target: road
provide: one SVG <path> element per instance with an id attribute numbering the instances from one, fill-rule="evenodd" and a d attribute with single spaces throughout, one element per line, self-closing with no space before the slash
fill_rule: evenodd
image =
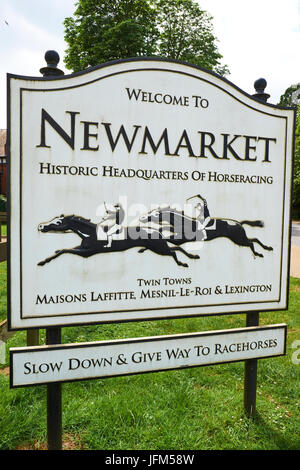
<path id="1" fill-rule="evenodd" d="M 292 225 L 291 249 L 291 257 L 290 274 L 294 277 L 300 278 L 300 223 L 299 221 L 297 222 L 293 222 Z"/>
<path id="2" fill-rule="evenodd" d="M 300 222 L 293 222 L 292 225 L 292 245 L 296 246 L 300 246 Z"/>

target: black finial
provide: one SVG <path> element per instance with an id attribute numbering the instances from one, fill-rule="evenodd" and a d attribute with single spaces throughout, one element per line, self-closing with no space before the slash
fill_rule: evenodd
<path id="1" fill-rule="evenodd" d="M 47 65 L 47 66 L 40 69 L 40 73 L 46 78 L 53 78 L 59 76 L 64 75 L 64 72 L 58 68 L 57 67 L 58 64 L 60 59 L 59 55 L 56 51 L 52 50 L 48 50 L 45 54 L 45 58 Z"/>
<path id="2" fill-rule="evenodd" d="M 252 95 L 254 98 L 260 101 L 267 102 L 267 101 L 270 96 L 270 95 L 264 92 L 267 85 L 267 81 L 263 78 L 258 78 L 254 83 L 254 87 L 256 91 L 256 93 Z"/>

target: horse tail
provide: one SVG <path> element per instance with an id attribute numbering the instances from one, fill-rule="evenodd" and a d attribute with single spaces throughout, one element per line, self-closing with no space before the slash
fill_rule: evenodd
<path id="1" fill-rule="evenodd" d="M 259 220 L 253 221 L 252 221 L 245 220 L 240 222 L 241 225 L 247 225 L 255 227 L 264 227 L 264 222 Z"/>

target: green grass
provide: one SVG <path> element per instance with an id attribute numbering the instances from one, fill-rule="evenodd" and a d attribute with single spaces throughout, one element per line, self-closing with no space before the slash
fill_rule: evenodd
<path id="1" fill-rule="evenodd" d="M 6 319 L 7 315 L 7 262 L 0 262 L 0 322 Z"/>
<path id="2" fill-rule="evenodd" d="M 1 231 L 1 235 L 5 237 L 7 236 L 7 226 L 6 224 L 2 224 Z"/>
<path id="3" fill-rule="evenodd" d="M 247 419 L 243 407 L 243 385 L 244 363 L 237 363 L 124 377 L 75 382 L 63 384 L 63 426 L 64 440 L 73 442 L 72 448 L 90 450 L 102 449 L 127 450 L 176 450 L 219 450 L 223 449 L 248 450 L 295 450 L 300 448 L 300 435 L 299 391 L 300 365 L 292 364 L 293 340 L 300 340 L 300 279 L 291 278 L 289 311 L 269 312 L 260 314 L 260 324 L 288 323 L 287 356 L 260 360 L 258 367 L 257 398 L 257 416 L 253 419 Z M 0 372 L 0 450 L 32 447 L 41 448 L 47 440 L 46 431 L 46 386 L 40 386 L 9 390 L 9 377 Z M 239 327 L 245 325 L 245 315 L 222 316 L 104 325 L 62 328 L 62 343 L 81 342 L 156 335 Z M 26 332 L 20 331 L 7 341 L 7 361 L 9 347 L 26 346 Z M 3 262 L 0 271 L 1 293 L 4 288 L 5 267 Z M 3 319 L 6 306 L 5 295 L 0 298 L 0 311 Z M 40 345 L 45 342 L 45 330 L 40 330 Z M 8 362 L 2 366 L 2 372 L 9 366 Z"/>

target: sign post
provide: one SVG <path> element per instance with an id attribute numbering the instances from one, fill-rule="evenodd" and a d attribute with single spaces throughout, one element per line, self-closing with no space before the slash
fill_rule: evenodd
<path id="1" fill-rule="evenodd" d="M 256 410 L 256 404 L 257 382 L 257 359 L 250 359 L 245 361 L 244 384 L 244 407 L 246 412 L 249 417 L 254 417 Z M 265 79 L 262 78 L 255 81 L 254 85 L 256 92 L 253 96 L 255 100 L 261 101 L 266 103 L 270 95 L 264 92 L 267 85 L 267 83 Z M 259 312 L 254 312 L 252 313 L 246 313 L 246 326 L 248 327 L 259 326 Z"/>
<path id="2" fill-rule="evenodd" d="M 58 383 L 47 384 L 47 434 L 48 450 L 62 450 L 62 385 Z M 45 79 L 49 79 L 64 75 L 64 73 L 57 67 L 59 60 L 59 55 L 54 51 L 47 51 L 45 55 L 47 66 L 40 69 L 40 71 Z M 61 344 L 61 328 L 52 327 L 46 329 L 46 345 Z"/>
<path id="3" fill-rule="evenodd" d="M 252 358 L 245 361 L 244 384 L 244 407 L 247 414 L 250 417 L 254 416 L 256 411 L 256 403 L 257 381 L 257 358 Z M 246 326 L 250 327 L 259 326 L 259 314 L 260 313 L 256 312 L 246 314 Z"/>
<path id="4" fill-rule="evenodd" d="M 47 432 L 48 450 L 62 450 L 62 387 L 61 383 L 52 383 L 47 385 Z M 61 328 L 46 328 L 46 344 L 49 345 L 61 344 Z"/>

